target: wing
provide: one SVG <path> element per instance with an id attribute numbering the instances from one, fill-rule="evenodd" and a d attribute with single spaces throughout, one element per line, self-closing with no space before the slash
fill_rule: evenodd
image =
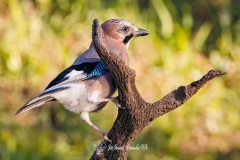
<path id="1" fill-rule="evenodd" d="M 84 77 L 80 80 L 85 80 L 91 78 L 91 77 L 95 77 L 103 75 L 109 73 L 109 71 L 105 65 L 104 66 L 103 62 L 99 61 L 101 62 L 98 62 L 97 64 L 91 72 L 86 75 L 86 77 Z"/>
<path id="2" fill-rule="evenodd" d="M 108 70 L 102 62 L 95 62 L 93 63 L 85 63 L 78 65 L 73 65 L 66 69 L 62 72 L 52 81 L 50 83 L 43 92 L 33 98 L 20 108 L 16 113 L 17 114 L 26 111 L 35 107 L 38 107 L 50 101 L 56 100 L 51 95 L 69 88 L 71 87 L 68 84 L 75 81 L 90 79 L 89 78 L 103 75 L 109 72 Z"/>
<path id="3" fill-rule="evenodd" d="M 87 74 L 91 73 L 94 70 L 95 66 L 100 62 L 96 62 L 92 63 L 83 63 L 79 65 L 73 65 L 66 69 L 62 72 L 54 79 L 53 79 L 45 89 L 46 90 L 63 82 L 67 81 L 67 80 L 72 78 L 76 76 L 84 78 L 86 78 Z"/>

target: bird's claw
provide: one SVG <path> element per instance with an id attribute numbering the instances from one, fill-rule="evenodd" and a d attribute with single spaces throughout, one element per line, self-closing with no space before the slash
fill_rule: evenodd
<path id="1" fill-rule="evenodd" d="M 115 105 L 118 106 L 116 107 L 123 109 L 127 109 L 124 107 L 122 107 L 119 103 Z"/>
<path id="2" fill-rule="evenodd" d="M 121 106 L 116 96 L 113 101 L 116 105 L 117 107 L 122 109 L 126 109 L 126 108 Z"/>
<path id="3" fill-rule="evenodd" d="M 113 142 L 108 138 L 108 132 L 102 132 L 101 134 L 103 135 L 104 139 L 111 143 Z"/>

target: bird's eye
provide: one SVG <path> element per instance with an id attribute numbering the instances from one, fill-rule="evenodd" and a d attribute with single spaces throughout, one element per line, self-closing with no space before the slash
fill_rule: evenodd
<path id="1" fill-rule="evenodd" d="M 129 31 L 129 27 L 125 26 L 121 29 L 126 33 Z"/>

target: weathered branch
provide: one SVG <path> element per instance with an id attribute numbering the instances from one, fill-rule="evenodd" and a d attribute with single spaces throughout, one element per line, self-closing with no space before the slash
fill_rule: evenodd
<path id="1" fill-rule="evenodd" d="M 93 22 L 93 30 L 92 37 L 95 48 L 104 64 L 105 64 L 110 71 L 113 77 L 118 88 L 119 100 L 122 107 L 127 109 L 119 109 L 118 115 L 110 131 L 109 130 L 108 138 L 112 140 L 112 143 L 105 140 L 97 147 L 92 156 L 91 159 L 127 159 L 128 151 L 127 147 L 131 145 L 136 138 L 143 129 L 156 118 L 163 115 L 168 112 L 180 106 L 186 102 L 190 98 L 202 87 L 209 81 L 217 76 L 227 74 L 224 72 L 211 70 L 204 76 L 199 80 L 192 83 L 186 86 L 182 86 L 163 97 L 161 100 L 152 104 L 145 101 L 143 99 L 139 93 L 135 85 L 135 71 L 131 69 L 112 51 L 108 47 L 105 42 L 102 29 L 99 25 L 96 19 Z M 117 145 L 120 149 L 114 149 Z M 109 146 L 113 146 L 112 150 Z"/>
<path id="2" fill-rule="evenodd" d="M 152 108 L 148 111 L 151 113 L 153 113 L 152 116 L 153 119 L 158 117 L 174 109 L 175 109 L 183 104 L 190 98 L 202 87 L 209 81 L 217 76 L 224 75 L 227 73 L 221 71 L 211 70 L 199 80 L 192 83 L 186 86 L 181 86 L 176 90 L 175 90 L 168 94 L 160 100 L 152 105 Z"/>

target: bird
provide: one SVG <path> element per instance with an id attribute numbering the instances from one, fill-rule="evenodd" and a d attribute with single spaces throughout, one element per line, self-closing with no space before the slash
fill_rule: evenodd
<path id="1" fill-rule="evenodd" d="M 111 74 L 108 69 L 101 60 L 96 51 L 94 46 L 92 41 L 89 48 L 84 52 L 67 68 L 60 73 L 57 77 L 52 80 L 42 92 L 34 97 L 21 107 L 14 115 L 27 111 L 33 108 L 41 106 L 48 102 L 57 101 L 63 104 L 64 108 L 72 112 L 80 114 L 80 118 L 100 133 L 104 138 L 104 139 L 109 140 L 107 136 L 107 132 L 102 130 L 92 123 L 89 117 L 89 113 L 98 111 L 104 107 L 110 101 L 114 102 L 116 106 L 121 108 L 121 106 L 118 102 L 117 97 L 113 97 L 113 95 L 117 89 Z M 111 50 L 129 66 L 128 46 L 130 42 L 134 37 L 145 36 L 149 34 L 149 32 L 143 29 L 136 27 L 134 24 L 127 20 L 119 19 L 111 19 L 101 24 L 101 25 L 106 43 Z"/>

